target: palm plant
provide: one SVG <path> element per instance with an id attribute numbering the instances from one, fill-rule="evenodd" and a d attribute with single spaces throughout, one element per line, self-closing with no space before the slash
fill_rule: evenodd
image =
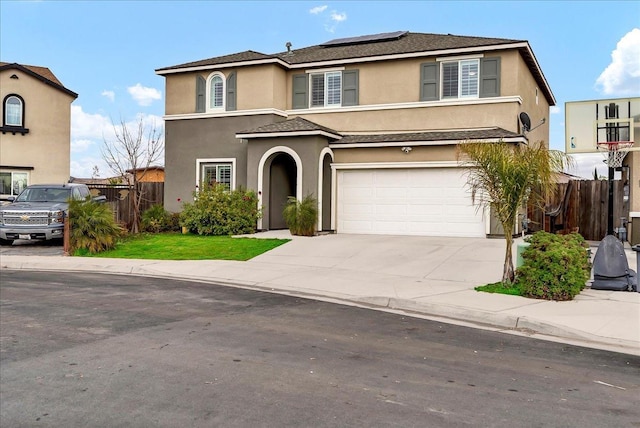
<path id="1" fill-rule="evenodd" d="M 113 212 L 107 204 L 94 202 L 89 200 L 84 201 L 78 200 L 70 200 L 69 205 L 70 239 L 71 251 L 80 250 L 84 250 L 90 253 L 95 253 L 113 248 L 124 230 L 114 220 Z"/>
<path id="2" fill-rule="evenodd" d="M 544 204 L 546 195 L 555 189 L 555 174 L 561 172 L 572 160 L 563 153 L 548 149 L 543 142 L 517 145 L 502 142 L 494 143 L 476 143 L 466 142 L 458 145 L 458 156 L 464 158 L 470 162 L 467 181 L 474 204 L 478 203 L 478 207 L 489 207 L 502 226 L 506 243 L 506 248 L 502 280 L 504 284 L 512 283 L 515 278 L 512 256 L 513 232 L 519 211 L 527 201 L 540 206 Z"/>
<path id="3" fill-rule="evenodd" d="M 317 200 L 310 195 L 308 195 L 301 201 L 294 197 L 289 197 L 283 212 L 283 217 L 287 226 L 293 235 L 310 236 L 315 235 L 318 216 Z"/>

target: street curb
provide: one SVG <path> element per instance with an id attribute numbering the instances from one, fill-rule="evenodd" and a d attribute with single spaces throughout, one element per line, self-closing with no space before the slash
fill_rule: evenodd
<path id="1" fill-rule="evenodd" d="M 105 265 L 86 264 L 78 267 L 40 266 L 29 262 L 1 261 L 0 270 L 24 270 L 74 272 L 93 272 L 112 275 L 129 275 L 180 280 L 247 289 L 302 298 L 396 313 L 403 313 L 409 316 L 428 318 L 447 323 L 464 323 L 474 327 L 504 332 L 509 332 L 545 340 L 562 341 L 569 341 L 576 345 L 635 355 L 640 355 L 640 348 L 635 342 L 618 339 L 611 339 L 566 327 L 554 325 L 528 317 L 497 313 L 448 305 L 419 302 L 407 299 L 392 298 L 383 296 L 372 296 L 356 297 L 347 295 L 312 293 L 300 290 L 282 289 L 266 283 L 262 285 L 255 282 L 212 277 L 205 279 L 184 274 L 174 275 L 149 269 L 154 263 L 138 266 L 113 264 Z"/>

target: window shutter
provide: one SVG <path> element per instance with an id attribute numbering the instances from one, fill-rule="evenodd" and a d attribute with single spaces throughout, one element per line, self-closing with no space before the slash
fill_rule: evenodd
<path id="1" fill-rule="evenodd" d="M 342 106 L 352 106 L 359 105 L 359 92 L 358 88 L 359 84 L 359 70 L 347 70 L 342 72 Z"/>
<path id="2" fill-rule="evenodd" d="M 226 79 L 226 111 L 234 111 L 237 109 L 236 90 L 236 72 L 232 72 Z"/>
<path id="3" fill-rule="evenodd" d="M 308 78 L 307 74 L 298 74 L 293 76 L 293 81 L 292 90 L 293 96 L 292 105 L 293 109 L 304 109 L 308 108 Z"/>
<path id="4" fill-rule="evenodd" d="M 425 63 L 421 65 L 421 76 L 420 99 L 422 101 L 439 100 L 439 63 L 433 63 Z"/>
<path id="5" fill-rule="evenodd" d="M 480 97 L 495 97 L 500 96 L 500 57 L 493 57 L 489 58 L 484 58 L 481 60 L 480 79 Z"/>
<path id="6" fill-rule="evenodd" d="M 206 98 L 206 80 L 202 76 L 198 75 L 196 78 L 196 112 L 199 113 L 205 112 Z"/>

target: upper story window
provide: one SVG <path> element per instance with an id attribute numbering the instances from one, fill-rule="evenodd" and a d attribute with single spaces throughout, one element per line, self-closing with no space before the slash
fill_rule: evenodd
<path id="1" fill-rule="evenodd" d="M 442 98 L 462 98 L 466 97 L 473 98 L 478 98 L 479 60 L 477 59 L 441 63 L 442 65 Z"/>
<path id="2" fill-rule="evenodd" d="M 484 57 L 482 58 L 463 58 L 452 60 L 446 58 L 421 64 L 420 101 L 434 101 L 444 99 L 458 99 L 473 98 L 500 97 L 500 57 Z"/>
<path id="3" fill-rule="evenodd" d="M 8 132 L 25 134 L 30 131 L 24 127 L 25 105 L 24 100 L 18 94 L 8 94 L 3 101 L 3 124 L 1 131 L 4 133 Z"/>
<path id="4" fill-rule="evenodd" d="M 350 70 L 335 70 L 320 72 L 308 72 L 304 74 L 295 74 L 292 78 L 292 108 L 297 109 L 342 107 L 359 105 L 359 70 L 355 69 Z"/>
<path id="5" fill-rule="evenodd" d="M 215 72 L 209 75 L 207 79 L 200 75 L 196 75 L 196 83 L 195 112 L 198 113 L 226 111 L 232 111 L 236 110 L 236 72 L 232 71 L 226 75 L 220 72 Z"/>
<path id="6" fill-rule="evenodd" d="M 23 126 L 23 103 L 21 99 L 14 95 L 11 95 L 6 99 L 5 104 L 5 120 L 4 124 L 7 126 Z"/>
<path id="7" fill-rule="evenodd" d="M 342 78 L 342 73 L 338 71 L 339 72 L 331 72 L 316 74 L 311 74 L 311 89 L 311 107 L 316 107 L 341 106 Z"/>
<path id="8" fill-rule="evenodd" d="M 224 108 L 224 96 L 225 92 L 224 85 L 225 85 L 224 76 L 222 73 L 217 72 L 210 75 L 210 76 L 207 82 L 207 86 L 208 102 L 207 106 L 208 110 L 215 110 Z"/>

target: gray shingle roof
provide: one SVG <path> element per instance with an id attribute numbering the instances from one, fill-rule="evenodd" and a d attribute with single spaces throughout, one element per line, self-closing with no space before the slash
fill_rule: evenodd
<path id="1" fill-rule="evenodd" d="M 487 129 L 471 130 L 437 131 L 429 131 L 409 133 L 385 134 L 353 135 L 344 135 L 343 138 L 335 142 L 335 144 L 345 144 L 380 143 L 381 146 L 385 143 L 400 142 L 431 141 L 450 141 L 455 142 L 469 140 L 489 140 L 513 138 L 522 136 L 519 134 L 496 127 Z"/>
<path id="2" fill-rule="evenodd" d="M 339 138 L 331 144 L 379 144 L 383 147 L 386 143 L 403 142 L 436 141 L 450 141 L 454 143 L 467 140 L 494 140 L 515 138 L 523 135 L 497 127 L 493 128 L 470 130 L 436 131 L 427 131 L 407 133 L 392 133 L 357 135 L 342 134 L 334 130 L 300 117 L 295 118 L 239 132 L 238 135 L 249 134 L 262 134 L 266 137 L 272 134 L 311 132 L 315 131 L 329 133 Z"/>
<path id="3" fill-rule="evenodd" d="M 340 134 L 336 131 L 300 117 L 296 117 L 294 118 L 279 122 L 262 126 L 249 130 L 239 132 L 236 134 L 264 134 L 287 133 L 305 132 L 314 131 L 321 131 L 339 136 Z"/>
<path id="4" fill-rule="evenodd" d="M 250 50 L 243 52 L 206 59 L 157 69 L 156 71 L 205 66 L 266 59 L 279 59 L 291 65 L 313 62 L 329 61 L 390 55 L 465 48 L 482 47 L 520 42 L 525 41 L 512 39 L 479 37 L 407 32 L 402 37 L 378 41 L 369 41 L 356 43 L 332 45 L 326 46 L 322 44 L 268 55 Z"/>
<path id="5" fill-rule="evenodd" d="M 519 42 L 519 40 L 435 34 L 417 33 L 409 32 L 405 35 L 396 39 L 343 45 L 327 46 L 319 45 L 297 49 L 293 48 L 291 53 L 283 52 L 273 55 L 292 65 L 312 62 L 341 60 L 348 59 L 403 54 L 430 51 L 489 46 Z"/>
<path id="6" fill-rule="evenodd" d="M 169 70 L 213 65 L 218 65 L 241 62 L 261 60 L 273 58 L 273 56 L 250 50 L 247 51 L 221 56 L 182 64 L 158 69 L 155 71 Z"/>

